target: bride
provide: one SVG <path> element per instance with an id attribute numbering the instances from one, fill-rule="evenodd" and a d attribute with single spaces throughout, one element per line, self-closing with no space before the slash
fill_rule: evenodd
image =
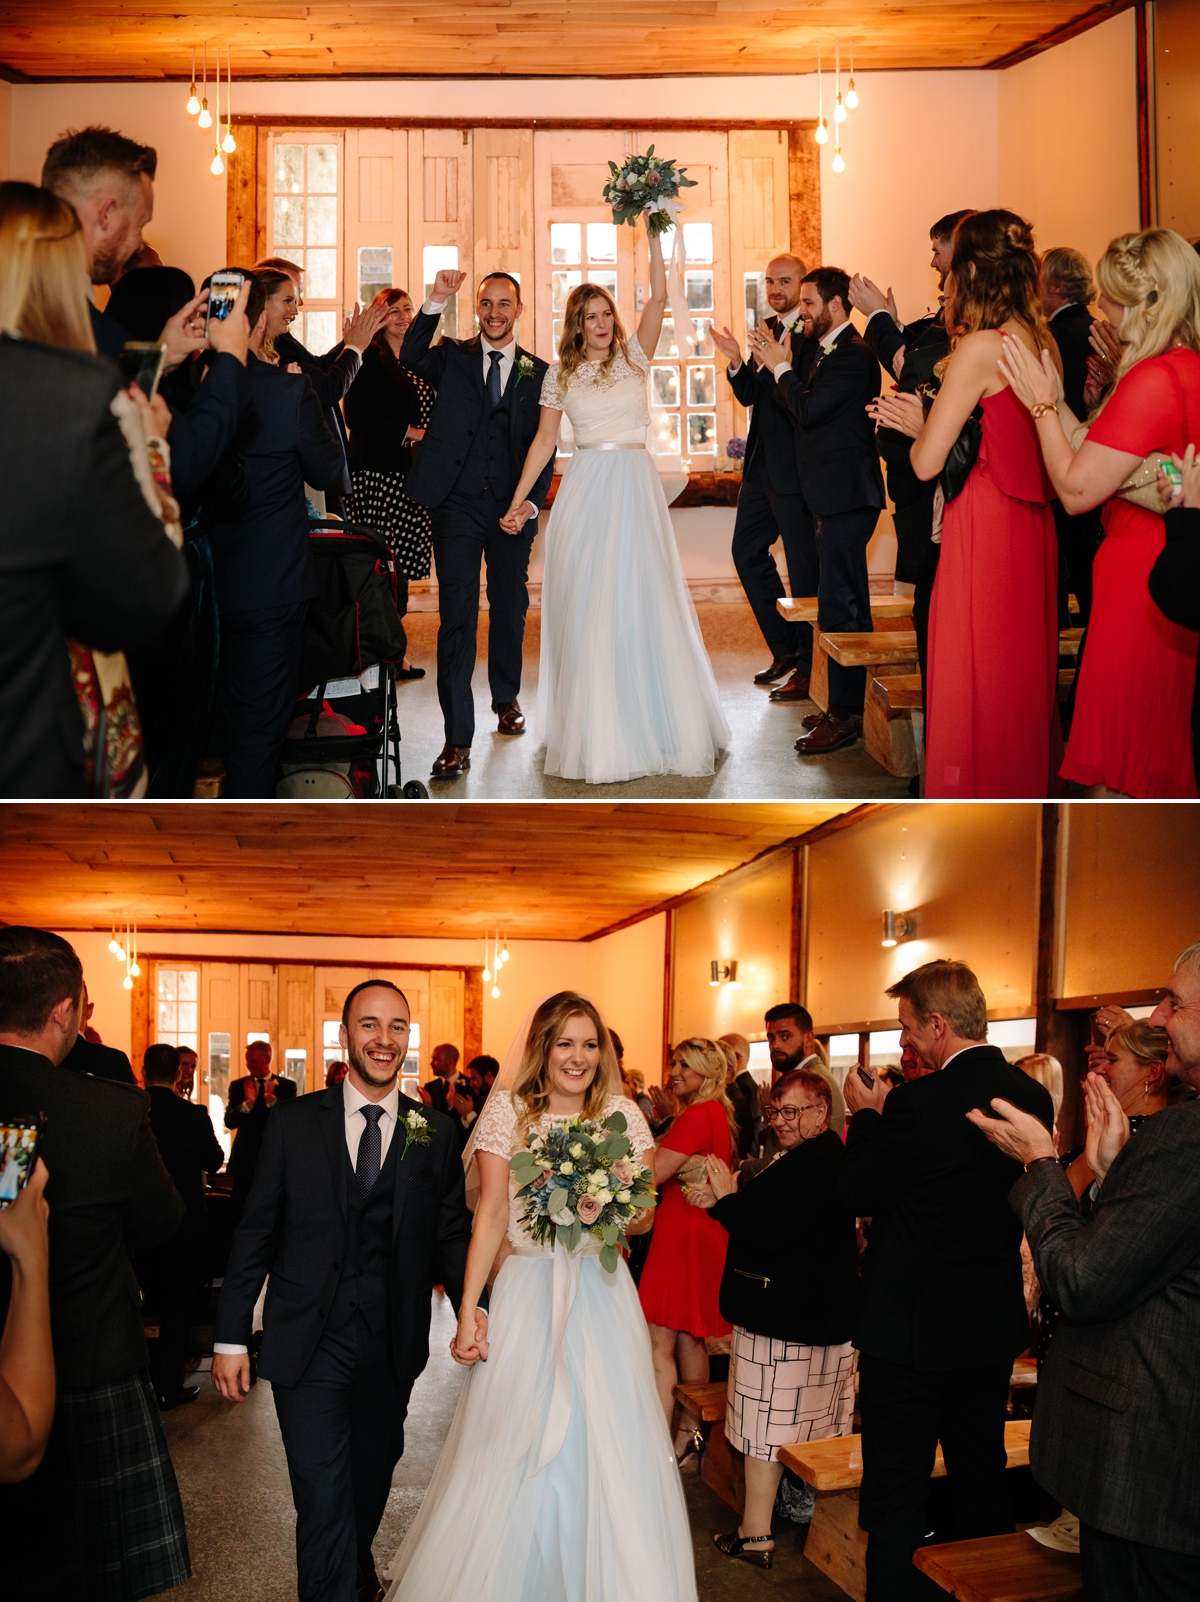
<path id="1" fill-rule="evenodd" d="M 562 477 L 546 533 L 536 731 L 548 774 L 599 784 L 655 774 L 712 774 L 717 753 L 728 746 L 729 732 L 685 580 L 660 480 L 646 446 L 648 357 L 656 348 L 666 303 L 666 277 L 660 240 L 650 235 L 651 293 L 636 334 L 627 337 L 609 292 L 587 282 L 573 290 L 567 302 L 557 365 L 549 370 L 542 389 L 540 425 L 502 528 L 515 535 L 532 512 L 524 500 L 556 449 L 561 413 L 567 412 L 576 446 Z"/>
<path id="2" fill-rule="evenodd" d="M 652 1159 L 652 1137 L 639 1109 L 623 1097 L 612 1039 L 593 1003 L 565 991 L 546 999 L 533 1015 L 515 1073 L 501 1074 L 476 1124 L 473 1141 L 479 1193 L 452 1356 L 471 1368 L 439 1462 L 420 1510 L 392 1566 L 391 1602 L 696 1602 L 692 1546 L 679 1473 L 655 1386 L 648 1330 L 625 1262 L 609 1274 L 590 1235 L 576 1252 L 537 1244 L 523 1229 L 508 1157 L 556 1120 L 578 1115 L 599 1120 L 619 1109 L 638 1160 Z M 475 1341 L 476 1305 L 505 1236 L 512 1248 L 494 1280 L 487 1341 Z"/>

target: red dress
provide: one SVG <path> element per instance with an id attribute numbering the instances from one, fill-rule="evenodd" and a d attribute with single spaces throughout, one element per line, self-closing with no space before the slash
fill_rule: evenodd
<path id="1" fill-rule="evenodd" d="M 1094 563 L 1093 603 L 1079 676 L 1074 717 L 1062 776 L 1086 786 L 1100 785 L 1137 798 L 1196 798 L 1191 713 L 1196 677 L 1198 635 L 1165 619 L 1148 592 L 1148 576 L 1166 540 L 1163 517 L 1115 497 L 1103 509 L 1105 537 Z M 1175 349 L 1137 363 L 1122 379 L 1088 435 L 1089 441 L 1142 457 L 1157 449 L 1181 454 L 1190 441 L 1200 444 L 1200 355 L 1188 349 Z"/>
<path id="2" fill-rule="evenodd" d="M 1048 795 L 1062 749 L 1057 709 L 1057 545 L 1050 503 L 1054 492 L 1044 472 L 1035 424 L 1008 386 L 983 401 L 982 442 L 977 460 L 962 491 L 945 507 L 939 563 L 931 601 L 926 733 L 926 796 L 944 798 L 1042 798 Z"/>
<path id="3" fill-rule="evenodd" d="M 719 1288 L 725 1264 L 728 1234 L 705 1210 L 687 1203 L 679 1180 L 674 1178 L 661 1187 L 652 1239 L 638 1290 L 647 1322 L 668 1329 L 687 1332 L 697 1338 L 730 1334 L 732 1326 L 719 1315 Z M 689 1105 L 673 1122 L 660 1148 L 689 1154 L 712 1154 L 729 1164 L 732 1156 L 729 1126 L 722 1105 L 712 1100 Z"/>

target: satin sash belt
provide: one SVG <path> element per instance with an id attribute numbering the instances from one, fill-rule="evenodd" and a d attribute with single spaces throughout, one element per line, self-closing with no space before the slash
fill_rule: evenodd
<path id="1" fill-rule="evenodd" d="M 587 450 L 643 450 L 647 448 L 644 442 L 601 442 L 590 444 L 576 443 L 575 449 L 580 451 Z"/>
<path id="2" fill-rule="evenodd" d="M 549 1402 L 535 1472 L 539 1472 L 557 1456 L 564 1443 L 570 1416 L 570 1381 L 564 1345 L 566 1324 L 578 1291 L 581 1260 L 586 1256 L 598 1256 L 603 1244 L 598 1237 L 585 1233 L 578 1248 L 571 1253 L 558 1243 L 553 1254 L 551 1357 L 552 1373 Z M 515 1257 L 548 1259 L 550 1255 L 543 1247 L 514 1247 Z"/>

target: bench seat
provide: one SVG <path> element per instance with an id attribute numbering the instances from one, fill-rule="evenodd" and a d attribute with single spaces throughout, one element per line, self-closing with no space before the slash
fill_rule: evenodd
<path id="1" fill-rule="evenodd" d="M 1017 1533 L 922 1547 L 914 1555 L 914 1565 L 960 1602 L 1075 1602 L 1083 1597 L 1080 1555 L 1051 1549 L 1023 1531 Z"/>

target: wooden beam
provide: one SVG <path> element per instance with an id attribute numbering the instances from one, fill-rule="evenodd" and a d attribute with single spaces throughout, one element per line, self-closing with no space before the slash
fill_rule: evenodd
<path id="1" fill-rule="evenodd" d="M 1096 6 L 1075 19 L 986 64 L 990 70 L 1005 70 L 1084 33 L 1135 5 L 1135 0 L 1103 0 L 1102 4 Z"/>

